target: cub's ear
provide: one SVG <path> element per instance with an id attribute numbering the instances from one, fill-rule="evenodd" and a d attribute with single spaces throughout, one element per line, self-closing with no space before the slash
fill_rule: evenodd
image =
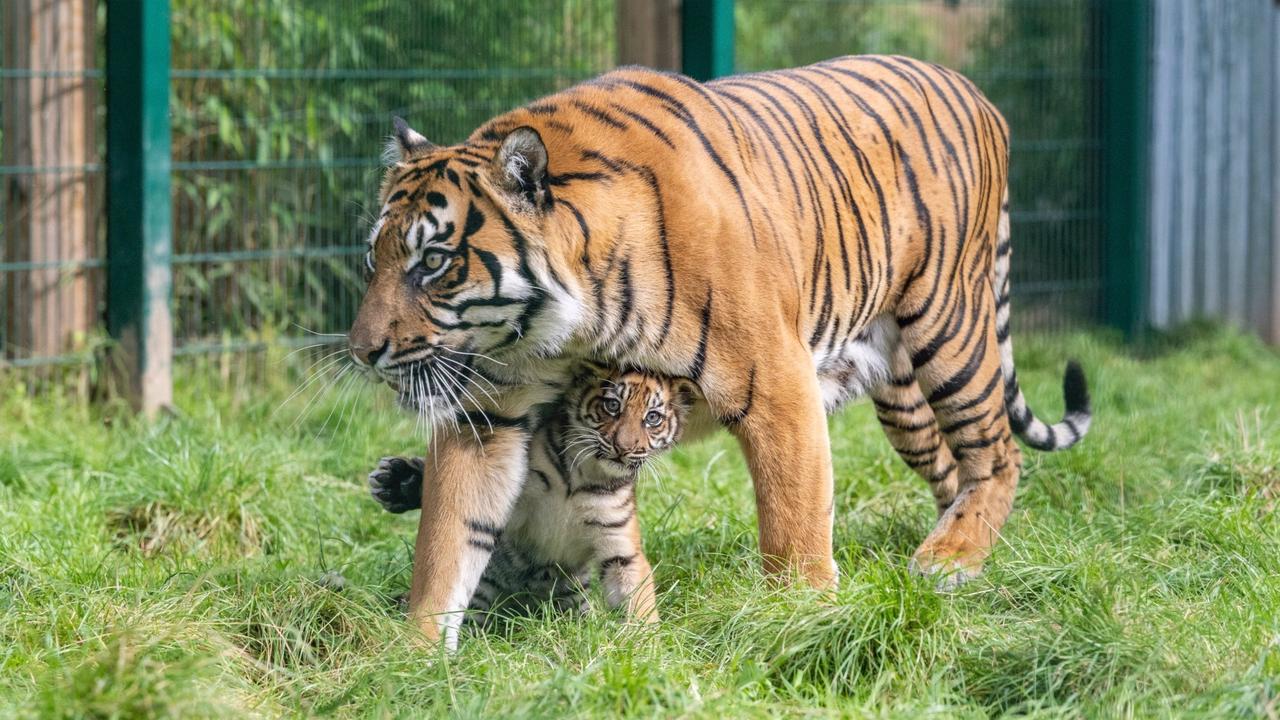
<path id="1" fill-rule="evenodd" d="M 524 199 L 534 210 L 544 205 L 547 195 L 546 175 L 548 159 L 547 150 L 538 132 L 531 127 L 523 126 L 510 132 L 503 141 L 493 160 L 493 172 L 497 185 L 509 194 Z"/>
<path id="2" fill-rule="evenodd" d="M 588 359 L 584 359 L 580 363 L 576 374 L 580 381 L 588 382 L 606 379 L 614 375 L 614 369 L 601 363 Z"/>
<path id="3" fill-rule="evenodd" d="M 691 380 L 687 378 L 678 378 L 675 382 L 675 387 L 677 395 L 681 404 L 687 408 L 692 406 L 696 401 L 702 397 L 698 386 Z"/>
<path id="4" fill-rule="evenodd" d="M 403 118 L 395 116 L 393 120 L 394 131 L 384 149 L 383 158 L 384 164 L 390 165 L 409 160 L 417 156 L 427 153 L 435 147 L 426 137 L 409 127 Z"/>

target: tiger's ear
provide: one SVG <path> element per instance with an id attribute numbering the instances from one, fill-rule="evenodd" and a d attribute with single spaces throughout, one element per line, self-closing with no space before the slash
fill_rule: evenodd
<path id="1" fill-rule="evenodd" d="M 428 152 L 436 147 L 426 137 L 409 127 L 405 120 L 396 115 L 393 119 L 394 132 L 388 141 L 383 154 L 384 164 L 391 165 L 408 160 Z"/>
<path id="2" fill-rule="evenodd" d="M 548 157 L 546 148 L 538 132 L 531 127 L 523 126 L 510 132 L 503 141 L 493 160 L 493 172 L 497 185 L 509 194 L 524 199 L 535 209 L 542 207 L 547 196 L 546 176 Z"/>

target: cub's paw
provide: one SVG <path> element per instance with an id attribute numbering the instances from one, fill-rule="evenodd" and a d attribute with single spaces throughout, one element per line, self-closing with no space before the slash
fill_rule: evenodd
<path id="1" fill-rule="evenodd" d="M 398 514 L 421 507 L 421 496 L 423 464 L 422 458 L 383 457 L 378 463 L 377 467 L 368 475 L 368 483 L 371 495 L 386 511 Z"/>

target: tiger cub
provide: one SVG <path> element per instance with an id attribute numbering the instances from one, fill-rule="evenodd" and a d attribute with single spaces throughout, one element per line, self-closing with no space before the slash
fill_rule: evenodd
<path id="1" fill-rule="evenodd" d="M 559 404 L 531 439 L 525 482 L 505 528 L 492 533 L 492 555 L 470 603 L 468 616 L 474 621 L 492 609 L 527 609 L 546 599 L 563 609 L 583 604 L 585 590 L 598 570 L 609 607 L 624 605 L 628 618 L 649 623 L 658 621 L 651 567 L 642 550 L 635 496 L 635 480 L 646 462 L 678 442 L 696 391 L 690 381 L 584 364 Z M 368 478 L 372 496 L 387 510 L 396 514 L 420 507 L 423 458 L 384 457 Z"/>

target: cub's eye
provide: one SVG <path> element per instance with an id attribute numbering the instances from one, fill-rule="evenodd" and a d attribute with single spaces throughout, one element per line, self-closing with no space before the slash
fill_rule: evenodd
<path id="1" fill-rule="evenodd" d="M 435 271 L 440 269 L 445 264 L 447 257 L 444 253 L 438 252 L 429 252 L 424 257 L 422 261 L 425 268 L 429 271 Z"/>
<path id="2" fill-rule="evenodd" d="M 663 423 L 664 419 L 664 415 L 660 412 L 656 410 L 651 410 L 644 416 L 644 424 L 649 427 L 657 427 Z"/>
<path id="3" fill-rule="evenodd" d="M 611 398 L 607 398 L 603 401 L 602 406 L 606 413 L 615 416 L 619 414 L 621 410 L 621 404 L 617 399 Z"/>

